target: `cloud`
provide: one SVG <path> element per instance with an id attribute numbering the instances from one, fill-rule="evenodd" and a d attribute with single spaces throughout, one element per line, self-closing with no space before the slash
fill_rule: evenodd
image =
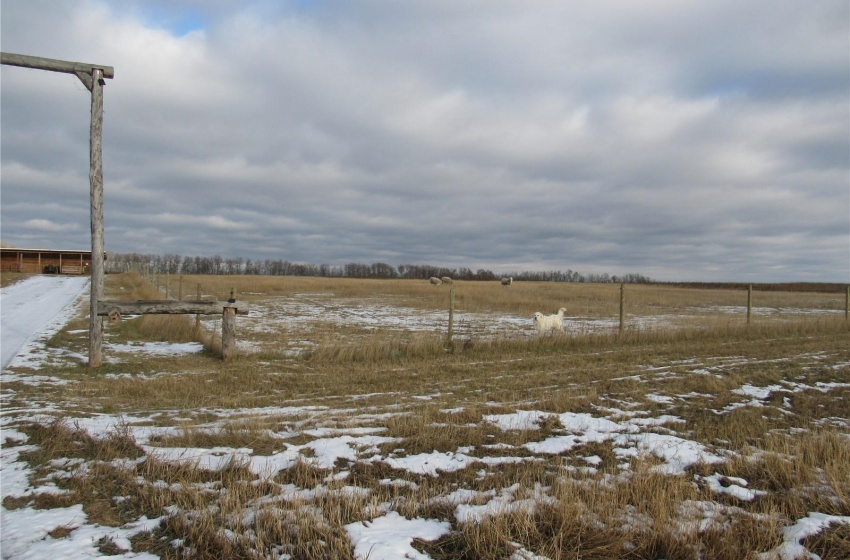
<path id="1" fill-rule="evenodd" d="M 105 86 L 104 163 L 107 249 L 114 251 L 225 255 L 333 264 L 352 262 L 428 263 L 498 271 L 554 269 L 617 273 L 638 272 L 662 279 L 725 280 L 847 280 L 850 273 L 850 34 L 847 2 L 828 1 L 807 7 L 791 1 L 634 2 L 531 4 L 515 1 L 401 3 L 378 0 L 347 2 L 104 2 L 93 0 L 59 5 L 37 1 L 3 3 L 3 50 L 114 65 L 117 76 Z M 88 204 L 88 94 L 75 77 L 2 67 L 2 235 L 11 243 L 33 234 L 27 222 L 54 219 L 45 209 L 59 198 L 77 229 L 45 243 L 85 245 Z"/>
<path id="2" fill-rule="evenodd" d="M 45 219 L 30 219 L 23 223 L 24 227 L 29 228 L 33 230 L 42 232 L 61 233 L 73 231 L 78 228 L 77 224 L 61 224 Z"/>

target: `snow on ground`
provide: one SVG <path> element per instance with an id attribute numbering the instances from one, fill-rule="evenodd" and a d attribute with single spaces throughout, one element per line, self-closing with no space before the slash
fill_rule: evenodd
<path id="1" fill-rule="evenodd" d="M 290 430 L 280 438 L 298 435 L 312 439 L 300 445 L 285 444 L 285 451 L 264 456 L 249 448 L 184 448 L 156 446 L 154 437 L 179 433 L 179 427 L 155 425 L 164 414 L 129 416 L 101 414 L 75 420 L 76 425 L 96 436 L 127 428 L 146 454 L 161 460 L 219 470 L 235 459 L 265 481 L 301 460 L 326 469 L 339 469 L 339 460 L 381 463 L 419 475 L 435 477 L 474 465 L 482 466 L 482 473 L 501 464 L 535 461 L 594 442 L 610 442 L 624 472 L 628 470 L 631 457 L 653 456 L 657 472 L 678 476 L 695 463 L 715 464 L 726 460 L 722 453 L 664 430 L 682 423 L 679 417 L 642 409 L 641 402 L 619 403 L 629 411 L 616 408 L 598 409 L 599 414 L 565 412 L 556 414 L 532 409 L 484 416 L 481 420 L 504 431 L 534 431 L 558 422 L 548 437 L 522 445 L 522 456 L 510 456 L 510 444 L 406 455 L 402 449 L 380 456 L 379 445 L 396 440 L 381 435 L 382 416 L 365 414 L 347 420 L 358 427 L 315 428 L 340 411 L 321 406 L 287 407 L 234 410 L 198 410 L 191 413 L 219 418 L 201 428 L 216 431 L 231 417 L 266 416 L 286 420 Z M 161 520 L 143 518 L 119 528 L 89 524 L 86 513 L 78 506 L 43 510 L 2 508 L 1 553 L 10 560 L 53 557 L 82 558 L 102 556 L 96 545 L 106 538 L 122 549 L 114 558 L 153 560 L 152 554 L 130 552 L 130 536 L 157 526 Z M 32 384 L 57 382 L 48 376 L 18 374 L 6 370 L 6 364 L 37 369 L 48 352 L 36 342 L 56 331 L 72 316 L 88 283 L 82 278 L 37 277 L 2 291 L 3 382 L 25 380 Z M 452 530 L 448 522 L 435 519 L 407 519 L 384 504 L 377 504 L 376 516 L 344 526 L 357 558 L 427 560 L 428 556 L 411 547 L 414 539 L 432 541 Z M 0 441 L 6 444 L 0 452 L 0 484 L 4 498 L 60 491 L 52 480 L 33 485 L 29 466 L 18 458 L 28 448 L 26 435 L 14 429 L 18 422 L 47 418 L 45 408 L 3 410 L 0 416 Z M 434 499 L 450 504 L 459 523 L 475 523 L 486 517 L 509 510 L 533 511 L 538 505 L 553 500 L 546 487 L 524 488 L 518 485 L 482 493 L 462 488 Z M 797 558 L 808 553 L 800 541 L 834 523 L 850 523 L 850 518 L 811 513 L 785 529 L 783 544 L 759 556 L 764 560 Z M 441 329 L 445 319 L 441 314 L 412 312 L 418 319 L 403 318 L 397 307 L 368 306 L 339 309 L 338 320 L 381 324 L 393 317 L 405 328 Z M 729 498 L 750 501 L 762 494 L 744 479 L 715 474 L 696 478 L 706 487 Z M 258 308 L 267 320 L 255 322 L 258 327 L 328 310 L 324 304 L 281 302 Z M 761 387 L 746 384 L 732 392 L 743 399 L 733 406 L 759 406 L 774 393 L 829 388 L 787 383 Z M 292 485 L 281 489 L 281 499 L 307 499 L 320 492 L 364 493 L 367 489 L 339 485 L 349 474 L 343 469 L 329 477 L 337 486 L 300 489 Z M 695 502 L 688 505 L 687 517 L 702 528 L 731 507 L 714 502 Z M 133 344 L 113 345 L 112 350 L 160 354 L 198 351 L 194 345 Z M 651 406 L 665 406 L 701 395 L 666 395 L 653 393 L 646 396 Z M 513 317 L 485 332 L 531 328 L 528 318 Z M 632 378 L 670 375 L 669 369 L 641 369 Z M 593 473 L 601 458 L 594 455 L 584 457 L 583 472 Z M 708 374 L 712 371 L 695 362 L 676 365 L 692 369 L 692 374 Z M 542 558 L 518 545 L 512 559 Z M 62 538 L 49 535 L 57 526 L 73 530 Z M 415 482 L 387 480 L 386 484 L 415 486 Z M 485 318 L 468 316 L 467 324 L 488 322 Z M 745 363 L 747 358 L 729 358 L 730 363 Z M 464 408 L 450 408 L 445 413 L 461 413 Z M 174 416 L 185 416 L 188 411 L 173 411 Z M 26 360 L 12 359 L 19 351 Z"/>
<path id="2" fill-rule="evenodd" d="M 74 309 L 71 304 L 81 296 L 90 283 L 88 277 L 34 276 L 0 290 L 0 347 L 2 347 L 2 362 L 0 368 L 5 369 L 18 354 L 25 354 L 36 337 L 56 333 L 73 315 Z"/>

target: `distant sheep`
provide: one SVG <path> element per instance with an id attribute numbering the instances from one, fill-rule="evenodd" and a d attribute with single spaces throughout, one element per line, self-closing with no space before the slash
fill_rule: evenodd
<path id="1" fill-rule="evenodd" d="M 453 283 L 453 279 L 451 277 L 445 276 L 441 278 L 441 281 L 446 284 L 451 284 Z"/>
<path id="2" fill-rule="evenodd" d="M 440 285 L 442 282 L 440 278 L 435 277 L 431 277 L 429 281 L 430 281 L 431 284 L 436 285 Z"/>
<path id="3" fill-rule="evenodd" d="M 555 315 L 545 315 L 539 312 L 536 312 L 533 317 L 533 322 L 538 333 L 544 333 L 557 330 L 558 331 L 563 331 L 563 318 L 566 308 L 561 307 Z"/>
<path id="4" fill-rule="evenodd" d="M 513 278 L 511 277 L 507 278 L 502 278 L 501 281 L 501 285 L 506 286 L 511 286 L 513 281 Z"/>

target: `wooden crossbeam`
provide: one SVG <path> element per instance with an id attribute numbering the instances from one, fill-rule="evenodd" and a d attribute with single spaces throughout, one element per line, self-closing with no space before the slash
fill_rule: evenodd
<path id="1" fill-rule="evenodd" d="M 74 74 L 82 73 L 88 76 L 92 75 L 94 69 L 100 69 L 102 72 L 102 77 L 110 79 L 114 78 L 115 72 L 112 66 L 94 64 L 68 61 L 4 52 L 0 52 L 0 64 L 50 71 Z"/>
<path id="2" fill-rule="evenodd" d="M 247 302 L 211 301 L 185 301 L 163 300 L 137 300 L 135 301 L 98 301 L 97 316 L 108 316 L 114 313 L 122 315 L 169 314 L 223 315 L 225 308 L 235 309 L 237 315 L 249 315 L 249 306 Z"/>

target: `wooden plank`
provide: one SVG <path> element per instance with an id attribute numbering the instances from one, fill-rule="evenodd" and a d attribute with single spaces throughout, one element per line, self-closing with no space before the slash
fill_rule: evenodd
<path id="1" fill-rule="evenodd" d="M 94 69 L 101 69 L 103 78 L 113 79 L 115 74 L 114 68 L 110 66 L 87 63 L 75 62 L 18 54 L 12 53 L 0 52 L 0 64 L 58 72 L 74 74 L 83 74 L 87 76 L 91 76 Z"/>
<path id="2" fill-rule="evenodd" d="M 248 302 L 208 301 L 145 300 L 138 300 L 134 301 L 98 301 L 97 316 L 108 316 L 113 310 L 122 315 L 163 314 L 181 314 L 218 315 L 222 314 L 225 308 L 235 309 L 237 315 L 247 315 L 249 311 Z"/>

